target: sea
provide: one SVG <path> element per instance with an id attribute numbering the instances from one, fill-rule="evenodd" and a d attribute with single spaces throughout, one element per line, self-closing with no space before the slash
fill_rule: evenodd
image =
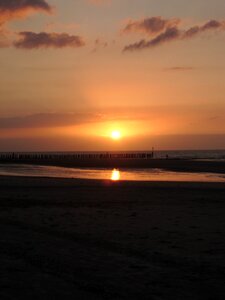
<path id="1" fill-rule="evenodd" d="M 174 150 L 169 150 L 167 151 L 155 151 L 155 158 L 165 158 L 165 157 L 181 159 L 190 159 L 217 160 L 225 160 L 225 150 Z"/>
<path id="2" fill-rule="evenodd" d="M 225 182 L 225 174 L 205 173 L 195 173 L 175 172 L 158 169 L 108 169 L 72 168 L 47 166 L 12 164 L 0 164 L 0 175 L 11 176 L 37 177 L 60 178 L 92 179 L 98 180 L 127 181 L 161 181 L 196 182 Z M 154 151 L 154 158 L 195 159 L 200 160 L 214 160 L 225 161 L 225 150 L 200 150 L 202 151 L 195 150 L 191 151 L 189 150 L 183 151 Z M 79 152 L 56 152 L 59 154 L 70 154 L 77 153 Z M 137 151 L 141 153 L 146 151 Z M 91 152 L 95 154 L 100 152 Z M 56 153 L 55 151 L 50 153 Z"/>
<path id="3" fill-rule="evenodd" d="M 154 181 L 187 182 L 225 182 L 225 170 L 224 174 L 208 173 L 173 172 L 160 169 L 116 169 L 84 168 L 72 168 L 49 166 L 18 164 L 0 164 L 0 175 L 7 176 L 36 177 L 59 178 L 89 179 L 100 180 L 123 181 Z M 195 150 L 191 151 L 189 150 L 183 151 L 154 151 L 154 158 L 195 159 L 200 160 L 214 160 L 225 161 L 225 150 L 200 150 L 202 151 Z M 80 152 L 51 152 L 53 155 L 54 153 L 61 154 L 65 154 L 82 153 Z M 133 153 L 144 152 L 146 151 L 129 151 Z M 95 154 L 100 152 L 91 152 Z"/>

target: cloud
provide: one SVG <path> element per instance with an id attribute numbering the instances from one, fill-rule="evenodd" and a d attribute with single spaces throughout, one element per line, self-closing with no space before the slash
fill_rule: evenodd
<path id="1" fill-rule="evenodd" d="M 103 40 L 99 38 L 97 38 L 94 42 L 94 47 L 91 52 L 94 53 L 96 53 L 98 50 L 107 48 L 109 46 L 108 42 Z"/>
<path id="2" fill-rule="evenodd" d="M 164 68 L 164 71 L 192 71 L 196 69 L 197 68 L 192 67 L 182 66 L 174 66 L 176 67 L 172 67 Z"/>
<path id="3" fill-rule="evenodd" d="M 149 128 L 154 128 L 154 134 L 203 134 L 207 133 L 214 134 L 225 133 L 225 121 L 224 117 L 225 109 L 224 105 L 215 106 L 211 105 L 206 106 L 196 105 L 182 105 L 177 104 L 175 105 L 137 106 L 132 108 L 128 107 L 112 107 L 99 109 L 93 108 L 88 111 L 79 111 L 60 113 L 61 112 L 47 113 L 42 113 L 22 116 L 6 117 L 0 117 L 0 139 L 4 137 L 8 138 L 11 136 L 26 136 L 26 134 L 33 136 L 39 132 L 42 136 L 51 132 L 60 132 L 59 128 L 62 128 L 61 133 L 65 135 L 67 131 L 62 127 L 73 127 L 85 125 L 86 130 L 89 129 L 86 133 L 92 135 L 95 125 L 99 128 L 108 128 L 108 124 L 121 124 L 122 127 L 130 129 L 128 131 L 134 133 L 141 129 L 140 134 L 146 134 L 153 131 Z M 50 130 L 41 130 L 44 128 Z"/>
<path id="4" fill-rule="evenodd" d="M 62 48 L 69 47 L 76 48 L 84 46 L 85 44 L 84 40 L 79 36 L 74 35 L 70 35 L 66 33 L 52 33 L 42 32 L 38 33 L 30 32 L 20 32 L 19 35 L 21 38 L 14 42 L 14 46 L 17 48 L 26 49 L 50 48 Z"/>
<path id="5" fill-rule="evenodd" d="M 22 116 L 4 117 L 0 117 L 0 130 L 15 129 L 21 129 L 44 128 L 61 127 L 72 126 L 90 123 L 106 122 L 111 121 L 127 121 L 133 120 L 137 118 L 143 118 L 143 112 L 136 109 L 134 111 L 130 110 L 129 116 L 127 113 L 127 109 L 111 108 L 108 110 L 94 110 L 89 112 L 85 111 L 81 112 L 61 113 L 41 113 L 29 115 Z"/>
<path id="6" fill-rule="evenodd" d="M 184 39 L 189 38 L 191 38 L 199 34 L 208 31 L 212 30 L 211 31 L 220 29 L 224 30 L 225 28 L 225 22 L 223 21 L 211 20 L 200 26 L 194 26 L 187 30 L 183 33 L 183 37 Z"/>
<path id="7" fill-rule="evenodd" d="M 167 24 L 170 23 L 165 23 L 164 27 L 165 27 L 164 31 L 159 33 L 154 37 L 152 39 L 148 40 L 143 39 L 138 42 L 128 45 L 124 47 L 123 52 L 136 51 L 148 48 L 152 48 L 172 41 L 188 39 L 193 38 L 205 32 L 210 31 L 225 30 L 225 21 L 210 20 L 201 26 L 198 25 L 185 29 L 180 28 L 179 22 L 173 26 Z M 161 31 L 164 25 L 154 27 L 144 27 L 142 22 L 141 28 L 149 31 L 148 32 L 155 33 L 157 30 Z M 153 32 L 152 28 L 156 28 L 154 32 Z M 140 23 L 138 28 L 140 29 Z M 147 30 L 146 28 L 151 28 Z"/>
<path id="8" fill-rule="evenodd" d="M 0 48 L 12 46 L 12 42 L 10 40 L 10 38 L 15 34 L 9 30 L 6 26 L 6 23 L 11 21 L 15 19 L 19 19 L 25 17 L 30 14 L 33 13 L 38 12 L 51 13 L 52 11 L 52 7 L 44 0 L 0 0 Z"/>
<path id="9" fill-rule="evenodd" d="M 70 35 L 66 33 L 49 33 L 45 32 L 35 33 L 31 31 L 26 31 L 18 33 L 19 38 L 13 42 L 9 42 L 7 39 L 10 35 L 12 36 L 16 33 L 9 33 L 4 24 L 15 19 L 24 17 L 31 13 L 36 12 L 52 13 L 52 8 L 46 0 L 0 0 L 0 48 L 5 47 L 12 45 L 17 48 L 24 49 L 53 48 L 60 48 L 71 47 L 76 48 L 84 46 L 85 44 L 84 40 L 79 36 L 74 35 Z"/>
<path id="10" fill-rule="evenodd" d="M 39 114 L 35 114 L 26 116 L 6 118 L 0 118 L 0 129 L 4 129 L 25 128 L 42 128 L 53 127 L 70 126 L 80 124 L 100 121 L 102 116 L 97 114 L 91 113 L 41 113 Z"/>
<path id="11" fill-rule="evenodd" d="M 173 19 L 167 20 L 169 19 L 163 19 L 162 17 L 158 16 L 156 17 L 147 18 L 140 20 L 129 20 L 127 24 L 125 26 L 121 31 L 123 33 L 127 33 L 125 34 L 136 32 L 140 32 L 144 33 L 148 35 L 154 35 L 168 28 L 174 27 L 175 25 L 179 24 L 180 20 L 178 19 Z"/>
<path id="12" fill-rule="evenodd" d="M 52 11 L 52 7 L 44 0 L 0 0 L 0 23 L 2 24 L 13 19 L 20 18 L 25 16 L 30 13 L 35 12 L 44 12 L 49 13 Z"/>
<path id="13" fill-rule="evenodd" d="M 166 31 L 160 34 L 154 38 L 149 41 L 143 40 L 140 41 L 140 42 L 129 45 L 125 47 L 123 51 L 125 52 L 128 51 L 134 51 L 141 50 L 145 48 L 150 48 L 158 46 L 162 44 L 170 41 L 179 39 L 180 35 L 180 32 L 177 27 L 174 27 L 166 29 Z"/>
<path id="14" fill-rule="evenodd" d="M 102 40 L 98 38 L 95 40 L 95 46 L 97 47 L 101 47 L 105 48 L 109 45 L 108 44 L 107 42 Z"/>

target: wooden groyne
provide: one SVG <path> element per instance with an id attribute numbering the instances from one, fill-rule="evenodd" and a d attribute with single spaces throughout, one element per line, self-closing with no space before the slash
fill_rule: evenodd
<path id="1" fill-rule="evenodd" d="M 56 166 L 78 168 L 130 168 L 134 169 L 141 168 L 155 168 L 173 171 L 188 172 L 208 172 L 225 174 L 225 161 L 218 161 L 214 160 L 210 161 L 205 161 L 189 159 L 157 158 L 153 151 L 149 152 L 94 152 L 56 153 L 45 153 L 41 152 L 37 153 L 28 153 L 16 152 L 0 153 L 0 164 L 30 164 L 37 165 Z"/>
<path id="2" fill-rule="evenodd" d="M 5 164 L 25 164 L 44 165 L 55 166 L 74 167 L 89 168 L 87 167 L 102 168 L 126 167 L 128 168 L 143 167 L 147 166 L 149 161 L 153 161 L 154 153 L 152 150 L 151 152 L 86 152 L 64 153 L 45 153 L 41 152 L 37 153 L 22 153 L 16 152 L 0 153 L 0 163 Z"/>
<path id="3" fill-rule="evenodd" d="M 31 161 L 38 160 L 36 161 L 45 160 L 54 160 L 52 161 L 59 160 L 63 160 L 61 161 L 70 160 L 96 160 L 100 160 L 105 159 L 109 160 L 120 159 L 126 160 L 137 159 L 151 159 L 155 156 L 153 151 L 150 152 L 100 152 L 96 153 L 92 152 L 86 153 L 88 152 L 66 153 L 24 153 L 14 152 L 0 153 L 0 161 L 14 161 L 12 162 L 19 161 Z"/>

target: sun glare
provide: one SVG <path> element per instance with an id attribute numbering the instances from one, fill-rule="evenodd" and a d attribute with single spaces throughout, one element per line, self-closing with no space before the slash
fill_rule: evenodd
<path id="1" fill-rule="evenodd" d="M 119 181 L 120 179 L 120 171 L 116 169 L 115 168 L 112 172 L 111 179 L 113 181 Z"/>
<path id="2" fill-rule="evenodd" d="M 121 134 L 120 131 L 119 131 L 115 130 L 117 131 L 112 131 L 111 136 L 111 138 L 115 140 L 119 140 L 121 138 Z"/>

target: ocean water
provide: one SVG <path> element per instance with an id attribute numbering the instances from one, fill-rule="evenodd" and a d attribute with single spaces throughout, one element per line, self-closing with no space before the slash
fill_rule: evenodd
<path id="1" fill-rule="evenodd" d="M 225 174 L 205 173 L 195 173 L 175 172 L 167 171 L 159 169 L 131 169 L 133 170 L 104 169 L 68 168 L 62 167 L 46 166 L 30 165 L 4 164 L 0 164 L 0 175 L 13 176 L 39 177 L 58 178 L 68 178 L 87 179 L 104 180 L 121 181 L 125 180 L 132 181 L 155 181 L 188 182 L 225 182 Z"/>
<path id="2" fill-rule="evenodd" d="M 183 159 L 181 158 L 190 159 L 194 159 L 221 160 L 225 160 L 225 150 L 178 150 L 174 151 L 170 150 L 172 151 L 155 151 L 155 158 L 164 158 L 168 156 L 170 158 L 178 158 Z"/>

